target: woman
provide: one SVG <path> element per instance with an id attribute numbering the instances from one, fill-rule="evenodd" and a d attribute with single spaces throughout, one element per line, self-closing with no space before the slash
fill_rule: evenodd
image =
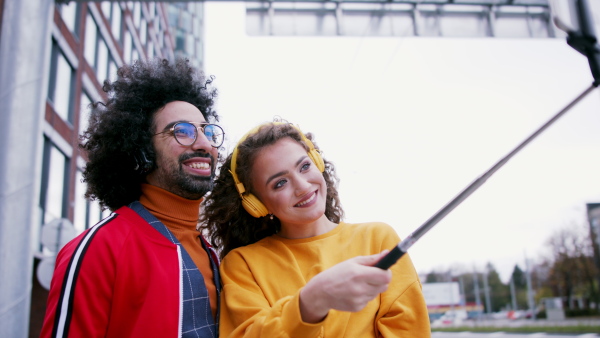
<path id="1" fill-rule="evenodd" d="M 220 317 L 220 336 L 225 337 L 381 337 L 421 338 L 430 336 L 429 320 L 418 277 L 409 257 L 404 257 L 388 271 L 372 267 L 387 251 L 398 243 L 399 238 L 389 225 L 382 223 L 349 224 L 342 221 L 343 213 L 336 188 L 337 179 L 333 165 L 322 157 L 311 141 L 311 135 L 306 136 L 296 127 L 288 123 L 274 122 L 262 125 L 252 130 L 242 138 L 233 152 L 224 162 L 212 193 L 205 202 L 204 227 L 212 236 L 213 244 L 221 248 L 222 306 Z M 365 158 L 359 163 L 370 163 Z"/>

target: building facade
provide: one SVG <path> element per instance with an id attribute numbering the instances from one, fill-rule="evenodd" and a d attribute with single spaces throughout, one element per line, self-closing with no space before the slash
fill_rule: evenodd
<path id="1" fill-rule="evenodd" d="M 118 67 L 138 59 L 186 57 L 196 67 L 203 67 L 203 2 L 167 2 L 111 1 L 95 2 L 50 2 L 46 23 L 36 19 L 37 31 L 44 31 L 38 45 L 29 42 L 31 53 L 38 53 L 42 71 L 36 77 L 36 87 L 42 95 L 29 97 L 41 111 L 37 114 L 40 126 L 30 149 L 22 149 L 29 152 L 35 148 L 33 173 L 34 210 L 29 210 L 31 223 L 29 234 L 32 253 L 21 254 L 33 259 L 31 278 L 31 294 L 29 308 L 28 336 L 39 336 L 45 310 L 45 304 L 55 256 L 62 242 L 47 238 L 61 236 L 56 231 L 49 234 L 42 231 L 45 224 L 56 224 L 69 227 L 58 231 L 64 234 L 78 234 L 93 225 L 109 212 L 100 208 L 98 203 L 84 198 L 86 186 L 81 177 L 86 160 L 78 147 L 79 136 L 87 127 L 90 103 L 106 99 L 102 87 L 104 80 L 115 78 Z M 15 18 L 8 15 L 28 16 L 31 11 L 27 7 L 31 0 L 0 0 L 0 20 L 3 42 L 3 59 L 8 52 L 13 57 L 22 57 L 13 45 L 21 43 L 6 37 L 14 31 L 27 35 L 30 31 L 23 28 L 28 18 Z M 20 290 L 11 286 L 1 290 L 0 308 L 7 313 L 0 313 L 0 322 L 14 323 L 8 312 L 16 312 L 5 306 L 25 297 Z M 6 151 L 15 140 L 2 138 L 2 159 L 7 161 L 15 151 Z M 23 336 L 23 329 L 0 330 L 0 336 Z M 2 72 L 2 81 L 6 88 L 10 87 L 9 65 Z M 0 237 L 11 237 L 7 224 L 1 226 Z M 12 89 L 7 89 L 1 95 L 16 95 Z M 17 108 L 7 114 L 18 116 Z M 6 214 L 7 219 L 17 219 Z M 46 14 L 37 12 L 43 18 Z"/>

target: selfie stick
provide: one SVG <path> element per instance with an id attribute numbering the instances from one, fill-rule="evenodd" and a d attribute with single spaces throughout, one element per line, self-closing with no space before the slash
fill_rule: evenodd
<path id="1" fill-rule="evenodd" d="M 490 177 L 513 157 L 517 153 L 551 125 L 588 94 L 600 85 L 600 49 L 593 31 L 593 24 L 590 16 L 588 16 L 589 11 L 585 0 L 577 0 L 576 7 L 581 29 L 577 31 L 570 29 L 565 30 L 568 34 L 567 43 L 588 58 L 594 80 L 593 84 L 575 99 L 532 134 L 507 155 L 467 187 L 451 201 L 447 204 L 395 247 L 374 266 L 383 269 L 387 269 L 397 262 L 407 251 L 410 247 L 441 220 L 475 191 Z M 555 19 L 559 28 L 562 29 L 567 26 Z"/>

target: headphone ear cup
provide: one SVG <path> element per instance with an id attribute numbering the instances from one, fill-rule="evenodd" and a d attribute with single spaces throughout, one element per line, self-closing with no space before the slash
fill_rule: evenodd
<path id="1" fill-rule="evenodd" d="M 318 169 L 322 172 L 324 172 L 325 168 L 324 160 L 323 159 L 320 153 L 315 149 L 311 149 L 308 153 L 309 158 L 313 161 Z"/>
<path id="2" fill-rule="evenodd" d="M 268 210 L 262 202 L 258 198 L 251 194 L 248 194 L 243 196 L 242 200 L 242 204 L 245 210 L 252 216 L 256 218 L 263 217 L 269 213 Z"/>
<path id="3" fill-rule="evenodd" d="M 133 153 L 133 156 L 135 163 L 134 171 L 141 175 L 148 173 L 153 167 L 153 162 L 148 159 L 145 152 L 142 150 L 140 150 Z"/>

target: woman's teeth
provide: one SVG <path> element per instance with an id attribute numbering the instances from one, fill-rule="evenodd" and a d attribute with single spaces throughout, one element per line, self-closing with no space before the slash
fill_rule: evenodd
<path id="1" fill-rule="evenodd" d="M 297 204 L 296 206 L 299 207 L 304 205 L 310 202 L 315 199 L 316 195 L 316 193 L 312 193 L 314 194 L 308 199 Z"/>

